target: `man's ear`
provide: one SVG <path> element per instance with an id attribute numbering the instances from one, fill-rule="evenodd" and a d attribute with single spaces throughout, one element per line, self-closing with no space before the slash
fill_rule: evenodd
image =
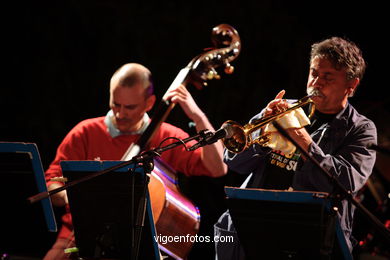
<path id="1" fill-rule="evenodd" d="M 349 85 L 347 90 L 348 92 L 348 96 L 350 97 L 354 95 L 356 89 L 360 82 L 360 79 L 358 78 L 354 78 L 349 81 Z"/>
<path id="2" fill-rule="evenodd" d="M 154 95 L 152 95 L 148 97 L 146 101 L 146 111 L 150 111 L 153 107 L 155 103 L 156 99 L 156 96 Z"/>

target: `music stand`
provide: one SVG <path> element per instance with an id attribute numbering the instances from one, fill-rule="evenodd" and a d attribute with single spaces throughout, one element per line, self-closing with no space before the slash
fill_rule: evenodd
<path id="1" fill-rule="evenodd" d="M 0 180 L 1 186 L 0 190 L 1 224 L 0 253 L 12 255 L 20 255 L 37 256 L 42 257 L 50 247 L 54 238 L 55 233 L 47 233 L 57 231 L 57 226 L 50 198 L 43 199 L 40 206 L 29 204 L 26 198 L 38 192 L 43 192 L 47 191 L 43 168 L 37 146 L 33 143 L 9 142 L 0 142 Z"/>
<path id="2" fill-rule="evenodd" d="M 226 187 L 227 202 L 231 217 L 241 244 L 248 259 L 322 259 L 321 251 L 323 248 L 325 235 L 329 235 L 328 231 L 331 230 L 331 240 L 334 236 L 333 251 L 331 257 L 326 259 L 352 259 L 342 231 L 337 218 L 332 222 L 329 216 L 330 202 L 326 193 L 314 192 L 297 192 L 279 191 L 256 189 L 245 189 Z M 328 223 L 333 223 L 329 227 Z"/>
<path id="3" fill-rule="evenodd" d="M 122 259 L 130 259 L 132 253 L 131 246 L 135 242 L 132 236 L 132 230 L 133 226 L 132 217 L 136 217 L 136 213 L 139 207 L 139 203 L 142 192 L 144 173 L 143 168 L 138 168 L 134 169 L 134 163 L 107 174 L 96 177 L 85 182 L 68 188 L 67 191 L 74 229 L 76 245 L 79 250 L 79 256 L 91 259 L 99 258 Z M 68 181 L 73 181 L 79 178 L 94 172 L 98 172 L 118 164 L 118 161 L 62 161 L 61 165 L 64 177 L 68 178 Z M 154 238 L 156 234 L 153 219 L 148 192 L 147 192 L 147 204 L 145 222 L 142 233 L 139 251 L 139 259 L 159 259 L 159 253 L 157 244 Z M 134 190 L 134 194 L 131 193 L 132 181 L 132 176 L 135 176 Z"/>

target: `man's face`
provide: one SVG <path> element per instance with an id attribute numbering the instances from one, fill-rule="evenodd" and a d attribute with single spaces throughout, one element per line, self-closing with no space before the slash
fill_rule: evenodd
<path id="1" fill-rule="evenodd" d="M 347 103 L 348 95 L 352 93 L 357 84 L 356 83 L 357 79 L 347 80 L 347 76 L 345 68 L 339 70 L 335 69 L 330 61 L 324 58 L 316 57 L 311 61 L 307 87 L 308 92 L 314 89 L 315 91 L 319 92 L 319 96 L 312 97 L 317 110 L 323 113 L 332 114 L 337 113 L 343 109 Z"/>
<path id="2" fill-rule="evenodd" d="M 149 96 L 147 99 L 145 95 L 145 90 L 140 83 L 132 87 L 113 86 L 110 91 L 110 107 L 113 111 L 114 115 L 113 119 L 113 123 L 116 127 L 116 128 L 122 132 L 131 132 L 139 130 L 142 126 L 144 114 L 152 108 L 155 100 L 155 96 Z"/>

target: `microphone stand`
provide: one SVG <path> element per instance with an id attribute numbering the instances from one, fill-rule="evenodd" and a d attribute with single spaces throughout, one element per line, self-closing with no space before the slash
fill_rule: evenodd
<path id="1" fill-rule="evenodd" d="M 198 134 L 173 143 L 160 148 L 156 148 L 142 153 L 134 157 L 130 160 L 122 162 L 118 164 L 101 171 L 96 172 L 68 183 L 61 187 L 52 190 L 39 193 L 26 199 L 31 203 L 35 203 L 52 195 L 76 185 L 78 185 L 84 182 L 126 166 L 132 164 L 141 164 L 145 172 L 145 180 L 135 221 L 135 232 L 132 230 L 131 236 L 133 241 L 131 246 L 132 250 L 132 254 L 131 259 L 138 259 L 139 247 L 141 238 L 142 228 L 143 227 L 147 202 L 147 186 L 149 182 L 149 178 L 148 174 L 150 174 L 154 167 L 153 158 L 166 151 L 174 148 L 180 145 L 185 145 L 188 141 L 196 140 L 204 145 L 206 144 L 205 139 L 214 135 L 215 134 L 207 130 L 201 130 Z M 191 149 L 185 148 L 189 151 L 195 150 L 192 146 Z M 197 146 L 196 149 L 200 147 L 201 146 Z"/>
<path id="2" fill-rule="evenodd" d="M 41 192 L 26 199 L 31 203 L 35 203 L 68 188 L 79 184 L 99 176 L 121 168 L 131 164 L 136 164 L 141 163 L 145 161 L 148 161 L 156 156 L 160 156 L 161 153 L 174 148 L 180 145 L 182 145 L 193 140 L 199 140 L 203 138 L 205 130 L 203 130 L 194 136 L 190 137 L 184 139 L 165 146 L 160 148 L 155 148 L 151 150 L 142 153 L 138 155 L 133 157 L 131 160 L 125 161 L 113 166 L 106 169 L 98 172 L 92 173 L 86 176 L 73 181 L 64 185 L 60 187 L 49 191 Z"/>
<path id="3" fill-rule="evenodd" d="M 345 199 L 354 205 L 357 209 L 361 211 L 366 218 L 373 224 L 375 229 L 382 235 L 386 242 L 390 245 L 390 231 L 368 210 L 359 202 L 353 197 L 352 193 L 345 188 L 334 175 L 332 175 L 329 171 L 322 167 L 318 161 L 312 156 L 291 136 L 278 122 L 274 121 L 273 124 L 278 131 L 298 148 L 302 154 L 320 169 L 323 174 L 328 178 L 335 187 L 337 192 L 334 198 L 340 200 Z"/>

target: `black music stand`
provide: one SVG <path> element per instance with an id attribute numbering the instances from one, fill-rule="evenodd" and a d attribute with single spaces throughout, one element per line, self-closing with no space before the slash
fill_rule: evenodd
<path id="1" fill-rule="evenodd" d="M 42 164 L 37 146 L 33 143 L 11 142 L 0 142 L 0 181 L 1 185 L 0 192 L 1 221 L 0 226 L 0 253 L 9 255 L 11 259 L 16 256 L 43 257 L 52 244 L 55 238 L 55 233 L 48 233 L 57 231 L 56 221 L 51 203 L 50 198 L 42 199 L 41 206 L 29 204 L 26 198 L 34 194 L 47 191 Z"/>
<path id="2" fill-rule="evenodd" d="M 74 229 L 75 235 L 76 245 L 79 251 L 79 256 L 88 259 L 130 259 L 132 254 L 131 250 L 135 237 L 132 235 L 133 223 L 132 219 L 136 216 L 139 205 L 143 187 L 143 183 L 145 175 L 142 167 L 133 169 L 134 165 L 132 164 L 119 169 L 115 171 L 89 180 L 83 183 L 68 188 L 67 191 Z M 70 182 L 94 172 L 98 172 L 121 163 L 117 161 L 62 161 L 61 165 L 64 177 Z M 139 259 L 159 259 L 159 253 L 157 244 L 154 236 L 156 235 L 155 230 L 148 192 L 147 193 L 147 201 L 146 214 L 144 226 L 140 240 Z M 134 194 L 132 194 L 132 188 L 133 182 L 132 176 L 134 176 Z"/>
<path id="3" fill-rule="evenodd" d="M 327 193 L 311 192 L 297 192 L 277 191 L 257 189 L 245 189 L 226 187 L 227 201 L 231 217 L 241 244 L 248 259 L 352 259 L 351 255 L 342 232 L 337 218 L 333 218 L 334 222 L 330 217 L 330 202 L 327 197 Z M 325 249 L 323 243 L 331 243 L 332 254 L 327 258 L 323 258 L 320 252 Z M 325 235 L 327 238 L 325 242 Z"/>

